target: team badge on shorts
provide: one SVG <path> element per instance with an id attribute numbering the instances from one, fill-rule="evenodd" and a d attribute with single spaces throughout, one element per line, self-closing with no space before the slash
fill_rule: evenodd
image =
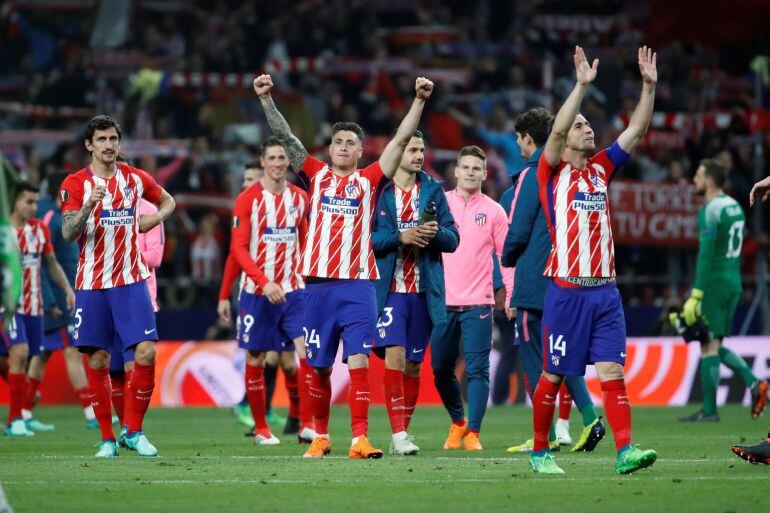
<path id="1" fill-rule="evenodd" d="M 379 338 L 384 339 L 386 336 L 386 330 L 382 328 L 381 328 L 378 330 Z"/>
<path id="2" fill-rule="evenodd" d="M 475 217 L 475 223 L 480 226 L 484 226 L 486 222 L 487 218 L 486 214 L 482 213 L 478 213 Z"/>
<path id="3" fill-rule="evenodd" d="M 552 355 L 551 357 L 551 361 L 553 366 L 558 367 L 560 363 L 560 357 Z"/>

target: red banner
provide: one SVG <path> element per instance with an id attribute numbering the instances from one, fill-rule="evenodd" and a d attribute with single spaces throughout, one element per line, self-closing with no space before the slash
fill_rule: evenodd
<path id="1" fill-rule="evenodd" d="M 697 226 L 697 213 L 703 201 L 695 192 L 694 185 L 688 184 L 652 183 L 619 179 L 614 181 L 609 189 L 613 235 L 615 243 L 663 246 L 698 246 Z"/>

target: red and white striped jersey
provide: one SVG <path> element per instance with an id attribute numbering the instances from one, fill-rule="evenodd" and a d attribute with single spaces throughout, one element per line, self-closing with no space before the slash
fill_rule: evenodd
<path id="1" fill-rule="evenodd" d="M 304 276 L 324 278 L 373 280 L 379 277 L 371 240 L 371 226 L 377 188 L 384 176 L 378 162 L 344 177 L 335 175 L 329 165 L 309 155 L 302 166 L 302 173 L 307 177 L 310 184 L 310 210 L 308 235 L 303 249 L 300 273 Z"/>
<path id="2" fill-rule="evenodd" d="M 253 294 L 263 294 L 262 288 L 269 282 L 273 282 L 281 286 L 286 293 L 302 288 L 304 283 L 298 271 L 301 248 L 301 243 L 307 231 L 307 218 L 308 200 L 307 195 L 303 190 L 289 183 L 283 193 L 275 194 L 266 190 L 261 183 L 257 182 L 239 195 L 236 200 L 233 216 L 231 251 L 243 271 L 240 290 Z"/>
<path id="3" fill-rule="evenodd" d="M 98 290 L 122 286 L 147 279 L 150 274 L 139 248 L 138 240 L 139 230 L 139 203 L 142 197 L 156 204 L 164 190 L 144 171 L 118 162 L 116 175 L 108 179 L 95 176 L 88 167 L 70 175 L 63 182 L 60 191 L 63 212 L 80 210 L 89 199 L 96 186 L 101 185 L 106 188 L 106 194 L 100 203 L 95 206 L 78 241 L 80 250 L 76 282 L 76 290 Z"/>
<path id="4" fill-rule="evenodd" d="M 400 245 L 396 257 L 396 267 L 391 286 L 391 291 L 399 293 L 418 293 L 420 289 L 420 272 L 415 245 Z M 410 191 L 405 191 L 394 184 L 394 188 L 398 230 L 402 232 L 419 225 L 419 201 L 420 183 L 416 182 Z"/>
<path id="5" fill-rule="evenodd" d="M 544 272 L 546 276 L 563 278 L 570 277 L 615 278 L 615 257 L 608 198 L 608 187 L 616 171 L 627 159 L 629 155 L 616 142 L 612 147 L 604 150 L 587 159 L 586 169 L 577 169 L 562 160 L 557 166 L 549 166 L 544 153 L 540 158 L 537 174 L 540 197 L 552 241 L 552 246 Z"/>
<path id="6" fill-rule="evenodd" d="M 17 312 L 24 315 L 35 316 L 43 315 L 43 306 L 41 286 L 41 268 L 43 255 L 53 253 L 49 229 L 40 219 L 32 219 L 17 230 L 16 235 L 22 266 L 22 291 Z"/>

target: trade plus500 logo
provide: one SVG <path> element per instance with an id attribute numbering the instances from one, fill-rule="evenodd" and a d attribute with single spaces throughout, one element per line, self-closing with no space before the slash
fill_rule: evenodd
<path id="1" fill-rule="evenodd" d="M 351 216 L 357 215 L 360 207 L 360 200 L 355 198 L 350 198 L 331 196 L 323 196 L 321 199 L 321 211 L 325 213 L 340 215 Z"/>
<path id="2" fill-rule="evenodd" d="M 577 210 L 593 212 L 598 211 L 606 211 L 606 193 L 602 192 L 576 192 L 572 202 L 572 209 Z"/>
<path id="3" fill-rule="evenodd" d="M 101 226 L 105 227 L 109 226 L 130 225 L 134 225 L 134 208 L 126 208 L 122 209 L 107 209 L 101 211 L 99 222 Z"/>
<path id="4" fill-rule="evenodd" d="M 285 243 L 290 243 L 294 241 L 296 228 L 292 227 L 275 228 L 273 227 L 264 227 L 263 241 L 267 243 L 272 243 L 276 244 Z"/>

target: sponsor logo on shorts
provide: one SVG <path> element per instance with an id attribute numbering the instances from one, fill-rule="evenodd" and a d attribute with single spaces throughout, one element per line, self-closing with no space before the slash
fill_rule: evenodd
<path id="1" fill-rule="evenodd" d="M 373 346 L 373 344 L 365 344 L 364 342 L 363 347 L 364 348 L 372 348 Z"/>
<path id="2" fill-rule="evenodd" d="M 621 352 L 620 355 L 621 358 L 625 358 L 626 356 L 626 352 L 624 351 L 625 352 Z"/>
<path id="3" fill-rule="evenodd" d="M 572 210 L 577 210 L 591 212 L 606 211 L 606 193 L 602 192 L 576 192 L 571 205 Z"/>
<path id="4" fill-rule="evenodd" d="M 157 330 L 155 329 L 147 330 L 146 328 L 144 331 L 145 336 L 146 335 L 147 335 Z"/>
<path id="5" fill-rule="evenodd" d="M 296 238 L 296 227 L 284 227 L 280 228 L 274 227 L 265 227 L 262 238 L 263 242 L 277 244 L 286 244 L 294 242 Z"/>
<path id="6" fill-rule="evenodd" d="M 100 217 L 99 222 L 100 226 L 105 227 L 115 226 L 132 225 L 134 224 L 134 207 L 118 209 L 105 209 L 100 212 Z"/>
<path id="7" fill-rule="evenodd" d="M 324 213 L 347 216 L 354 216 L 358 214 L 360 206 L 360 200 L 355 198 L 350 198 L 331 196 L 323 196 L 321 199 L 321 211 Z"/>
<path id="8" fill-rule="evenodd" d="M 424 351 L 424 349 L 419 349 L 413 348 L 412 353 L 414 354 L 418 354 Z"/>

